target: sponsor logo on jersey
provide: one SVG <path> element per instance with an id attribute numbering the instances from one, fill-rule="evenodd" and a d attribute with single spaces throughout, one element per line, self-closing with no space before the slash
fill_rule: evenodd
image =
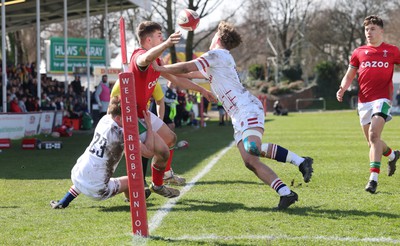
<path id="1" fill-rule="evenodd" d="M 156 86 L 157 82 L 157 80 L 151 82 L 149 82 L 148 87 L 148 89 L 150 89 Z"/>
<path id="2" fill-rule="evenodd" d="M 371 68 L 388 68 L 389 66 L 389 62 L 377 61 L 366 61 L 361 63 L 361 67 L 364 68 L 370 67 Z"/>

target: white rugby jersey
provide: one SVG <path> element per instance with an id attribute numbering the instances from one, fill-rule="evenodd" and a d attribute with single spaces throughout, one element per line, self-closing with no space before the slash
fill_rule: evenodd
<path id="1" fill-rule="evenodd" d="M 232 117 L 237 113 L 244 110 L 249 105 L 258 107 L 263 110 L 261 102 L 245 88 L 243 86 L 240 80 L 236 69 L 236 65 L 234 59 L 228 50 L 224 49 L 215 49 L 207 52 L 195 60 L 195 63 L 200 72 L 209 80 L 212 90 L 222 104 L 227 113 Z"/>
<path id="2" fill-rule="evenodd" d="M 71 172 L 71 179 L 76 186 L 82 193 L 95 191 L 102 192 L 108 182 L 114 173 L 123 155 L 124 149 L 123 131 L 111 117 L 111 116 L 107 114 L 101 118 L 95 129 L 93 139 L 82 155 L 78 159 Z"/>

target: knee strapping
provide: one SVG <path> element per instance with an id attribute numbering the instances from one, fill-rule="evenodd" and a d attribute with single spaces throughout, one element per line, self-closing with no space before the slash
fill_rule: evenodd
<path id="1" fill-rule="evenodd" d="M 256 142 L 250 142 L 249 140 L 249 136 L 256 136 L 260 138 L 261 140 L 262 135 L 260 132 L 253 130 L 247 130 L 243 133 L 242 137 L 245 151 L 252 155 L 259 156 L 260 156 L 261 152 L 258 148 Z"/>
<path id="2" fill-rule="evenodd" d="M 248 137 L 247 137 L 243 140 L 244 146 L 245 151 L 252 155 L 260 156 L 260 152 L 255 142 L 250 142 L 248 141 Z"/>

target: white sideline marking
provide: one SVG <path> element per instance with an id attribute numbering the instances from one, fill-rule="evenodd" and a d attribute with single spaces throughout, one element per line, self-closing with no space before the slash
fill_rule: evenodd
<path id="1" fill-rule="evenodd" d="M 168 200 L 154 215 L 151 219 L 149 223 L 149 233 L 151 233 L 160 226 L 161 223 L 163 219 L 175 205 L 181 197 L 191 189 L 199 179 L 200 179 L 211 170 L 211 169 L 224 154 L 233 146 L 234 146 L 234 141 L 233 141 L 219 153 L 208 163 L 204 169 L 193 178 L 190 182 L 186 184 L 180 192 L 180 196 Z"/>
<path id="2" fill-rule="evenodd" d="M 386 243 L 400 243 L 400 240 L 396 239 L 386 238 L 361 238 L 349 237 L 327 236 L 294 236 L 282 235 L 278 236 L 270 235 L 259 235 L 237 236 L 228 236 L 206 235 L 201 236 L 185 236 L 174 238 L 167 238 L 170 240 L 178 240 L 176 241 L 185 240 L 199 241 L 210 240 L 222 240 L 226 241 L 231 240 L 239 240 L 243 239 L 252 240 L 277 240 L 282 239 L 299 241 L 297 240 L 317 240 L 324 241 L 359 242 L 363 242 Z"/>

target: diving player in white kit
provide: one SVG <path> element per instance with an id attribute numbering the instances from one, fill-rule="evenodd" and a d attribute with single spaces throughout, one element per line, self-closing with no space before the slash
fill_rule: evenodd
<path id="1" fill-rule="evenodd" d="M 128 180 L 127 176 L 115 178 L 112 177 L 124 153 L 124 144 L 120 102 L 118 97 L 113 97 L 110 101 L 107 114 L 101 118 L 95 129 L 93 139 L 82 155 L 78 159 L 71 172 L 71 179 L 73 184 L 61 201 L 51 201 L 50 204 L 53 209 L 66 208 L 72 200 L 76 198 L 81 193 L 95 200 L 104 200 L 123 192 L 125 193 L 125 197 L 129 199 L 128 190 Z M 153 156 L 155 141 L 160 141 L 160 139 L 155 139 L 152 129 L 150 114 L 146 111 L 144 114 L 144 122 L 139 122 L 139 130 L 141 145 L 141 155 L 150 158 Z"/>

